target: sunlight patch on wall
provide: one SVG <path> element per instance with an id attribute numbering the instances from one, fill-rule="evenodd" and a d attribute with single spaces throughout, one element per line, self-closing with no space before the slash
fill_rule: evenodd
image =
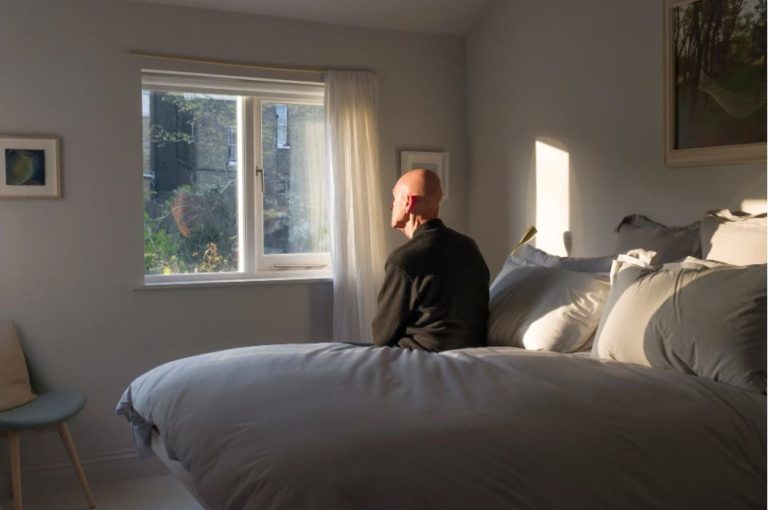
<path id="1" fill-rule="evenodd" d="M 740 209 L 745 212 L 752 214 L 758 214 L 765 213 L 768 206 L 768 202 L 764 199 L 746 199 L 742 201 Z"/>
<path id="2" fill-rule="evenodd" d="M 536 204 L 535 220 L 538 231 L 535 241 L 536 247 L 556 255 L 567 255 L 567 249 L 565 241 L 565 234 L 570 230 L 569 175 L 569 153 L 565 150 L 554 145 L 538 139 L 535 146 Z"/>

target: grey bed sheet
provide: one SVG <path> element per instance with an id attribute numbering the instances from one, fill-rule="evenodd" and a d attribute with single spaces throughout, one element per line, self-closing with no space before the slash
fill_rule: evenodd
<path id="1" fill-rule="evenodd" d="M 766 507 L 766 396 L 694 376 L 575 355 L 535 352 L 512 348 L 473 348 L 435 354 L 398 349 L 326 343 L 259 346 L 216 352 L 170 362 L 145 373 L 130 384 L 116 408 L 132 422 L 138 449 L 150 455 L 151 428 L 157 427 L 170 458 L 179 461 L 192 478 L 201 499 L 212 509 L 380 509 L 747 508 Z"/>

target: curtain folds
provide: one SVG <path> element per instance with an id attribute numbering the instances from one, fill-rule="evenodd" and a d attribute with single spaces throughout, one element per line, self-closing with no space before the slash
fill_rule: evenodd
<path id="1" fill-rule="evenodd" d="M 378 85 L 375 75 L 370 72 L 330 71 L 326 74 L 325 96 L 327 153 L 331 178 L 331 253 L 333 268 L 334 303 L 333 310 L 333 337 L 335 341 L 372 342 L 371 321 L 376 311 L 376 296 L 383 277 L 385 255 L 383 203 L 381 199 L 377 119 Z"/>

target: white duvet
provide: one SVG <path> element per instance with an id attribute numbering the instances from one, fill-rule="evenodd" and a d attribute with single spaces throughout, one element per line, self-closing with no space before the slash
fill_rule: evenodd
<path id="1" fill-rule="evenodd" d="M 200 496 L 212 510 L 259 509 L 398 509 L 729 508 L 764 508 L 766 503 L 766 397 L 694 376 L 571 355 L 532 352 L 511 348 L 476 348 L 434 354 L 393 348 L 360 347 L 342 344 L 298 344 L 241 348 L 186 358 L 157 367 L 131 382 L 116 410 L 131 420 L 139 448 L 148 453 L 151 428 L 157 428 L 170 458 L 179 461 L 190 474 Z"/>

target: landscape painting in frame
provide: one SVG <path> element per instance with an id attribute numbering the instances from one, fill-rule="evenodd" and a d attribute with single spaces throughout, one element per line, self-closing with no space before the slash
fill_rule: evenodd
<path id="1" fill-rule="evenodd" d="M 55 137 L 31 137 L 9 136 L 0 135 L 0 198 L 55 198 L 60 197 L 59 139 Z"/>
<path id="2" fill-rule="evenodd" d="M 445 152 L 402 151 L 400 165 L 401 175 L 412 169 L 423 169 L 430 170 L 437 174 L 440 179 L 443 190 L 443 201 L 449 198 L 449 154 Z"/>
<path id="3" fill-rule="evenodd" d="M 665 15 L 666 34 L 665 73 L 666 161 L 671 165 L 716 164 L 765 160 L 766 140 L 766 0 L 667 0 Z"/>

